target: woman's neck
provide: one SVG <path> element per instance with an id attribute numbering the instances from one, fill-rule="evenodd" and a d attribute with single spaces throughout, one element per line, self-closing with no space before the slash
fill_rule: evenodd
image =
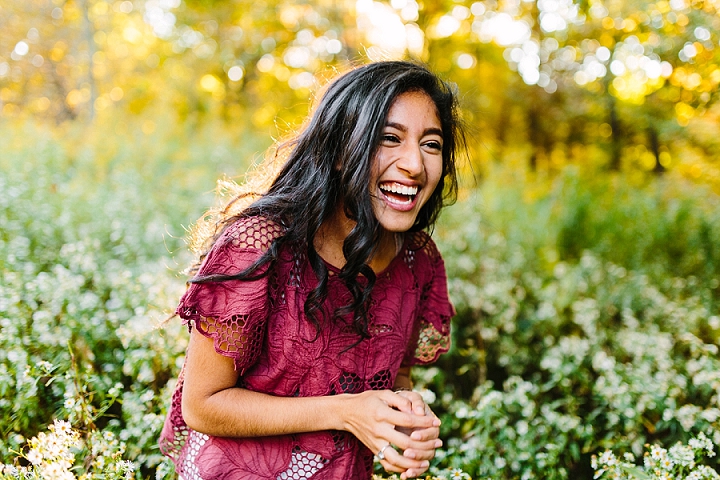
<path id="1" fill-rule="evenodd" d="M 357 223 L 345 216 L 343 209 L 338 207 L 335 214 L 324 222 L 320 227 L 314 238 L 314 246 L 319 255 L 329 264 L 338 268 L 344 267 L 346 260 L 342 251 L 344 240 Z M 383 233 L 380 244 L 368 262 L 371 269 L 376 273 L 382 272 L 392 261 L 398 253 L 400 245 L 399 234 L 388 232 Z"/>

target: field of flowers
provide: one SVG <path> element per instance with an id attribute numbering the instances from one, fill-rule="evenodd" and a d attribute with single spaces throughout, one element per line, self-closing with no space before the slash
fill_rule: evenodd
<path id="1" fill-rule="evenodd" d="M 720 202 L 716 194 L 674 178 L 644 179 L 621 174 L 594 176 L 570 168 L 551 179 L 539 179 L 517 170 L 497 168 L 444 214 L 434 234 L 444 254 L 456 309 L 453 349 L 434 367 L 416 371 L 416 381 L 443 421 L 444 448 L 432 466 L 432 474 L 444 478 L 547 479 L 611 478 L 718 478 L 717 447 L 720 442 Z M 28 124 L 3 124 L 0 134 L 0 398 L 0 478 L 171 478 L 171 471 L 155 444 L 187 338 L 176 320 L 160 327 L 185 287 L 182 271 L 190 259 L 183 242 L 184 229 L 213 202 L 213 182 L 223 173 L 242 173 L 264 145 L 261 140 L 223 136 L 221 130 L 164 127 L 147 136 L 119 123 L 89 131 L 61 131 Z"/>

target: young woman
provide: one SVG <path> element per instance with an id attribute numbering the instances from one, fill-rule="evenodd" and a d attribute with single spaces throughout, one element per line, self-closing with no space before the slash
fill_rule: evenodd
<path id="1" fill-rule="evenodd" d="M 449 323 L 454 310 L 449 300 L 443 261 L 428 233 L 443 206 L 456 193 L 455 156 L 462 139 L 453 90 L 423 66 L 407 62 L 378 62 L 354 69 L 330 83 L 302 132 L 275 152 L 275 158 L 286 152 L 287 159 L 269 188 L 243 209 L 234 208 L 237 198 L 220 212 L 206 253 L 176 312 L 190 328 L 190 344 L 159 445 L 173 460 L 182 479 L 370 479 L 375 458 L 386 470 L 410 479 L 426 471 L 439 445 L 439 420 L 411 388 L 410 366 L 430 363 L 449 347 Z"/>

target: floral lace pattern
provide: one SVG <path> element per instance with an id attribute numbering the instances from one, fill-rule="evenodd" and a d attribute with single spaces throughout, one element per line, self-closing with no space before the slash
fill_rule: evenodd
<path id="1" fill-rule="evenodd" d="M 319 335 L 304 315 L 303 306 L 308 294 L 317 282 L 304 253 L 284 246 L 271 272 L 254 280 L 191 284 L 176 310 L 188 326 L 213 339 L 216 351 L 233 359 L 242 387 L 278 396 L 321 396 L 392 388 L 399 367 L 432 362 L 449 347 L 449 320 L 455 312 L 447 296 L 447 282 L 442 258 L 428 235 L 421 232 L 407 236 L 401 252 L 377 278 L 369 314 L 371 338 L 359 342 L 348 316 L 325 321 Z M 232 439 L 203 435 L 190 429 L 183 421 L 181 406 L 184 375 L 181 371 L 160 441 L 161 450 L 175 462 L 178 475 L 188 479 L 339 479 L 343 478 L 370 479 L 372 472 L 372 453 L 348 432 L 330 431 L 271 437 Z M 199 275 L 238 273 L 254 263 L 282 232 L 281 227 L 262 218 L 254 217 L 239 220 L 224 232 L 200 267 Z M 350 294 L 337 276 L 337 270 L 329 265 L 328 298 L 323 307 L 326 318 L 330 319 L 338 308 L 348 303 Z"/>

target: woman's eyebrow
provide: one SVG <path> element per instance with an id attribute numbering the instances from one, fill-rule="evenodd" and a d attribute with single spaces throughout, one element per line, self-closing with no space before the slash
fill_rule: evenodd
<path id="1" fill-rule="evenodd" d="M 429 128 L 423 131 L 423 136 L 430 135 L 437 135 L 443 137 L 442 129 L 432 127 L 434 128 Z M 405 125 L 394 122 L 386 122 L 386 126 L 394 128 L 401 131 L 405 133 L 407 132 L 407 128 Z"/>
<path id="2" fill-rule="evenodd" d="M 437 135 L 441 137 L 442 138 L 444 138 L 443 135 L 442 129 L 438 128 L 428 128 L 430 129 L 426 129 L 423 133 L 424 136 L 429 135 Z"/>

